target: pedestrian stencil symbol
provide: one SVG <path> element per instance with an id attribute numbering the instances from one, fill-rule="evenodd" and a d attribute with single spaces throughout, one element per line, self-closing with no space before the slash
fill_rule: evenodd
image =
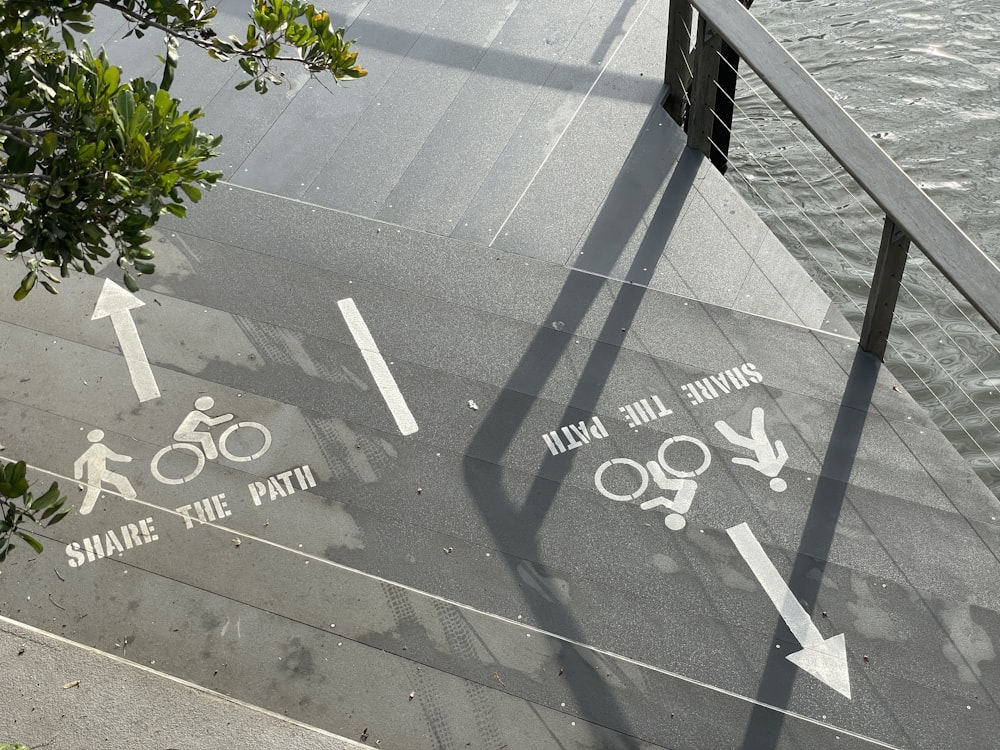
<path id="1" fill-rule="evenodd" d="M 681 531 L 688 526 L 687 515 L 691 509 L 704 474 L 712 464 L 712 455 L 706 443 L 695 437 L 676 435 L 662 440 L 654 460 L 641 461 L 626 457 L 617 457 L 602 462 L 594 474 L 595 488 L 606 498 L 619 503 L 638 504 L 641 509 L 665 512 L 664 525 L 672 531 Z M 844 633 L 826 638 L 813 621 L 809 613 L 777 569 L 747 523 L 743 521 L 726 529 L 727 535 L 801 648 L 785 656 L 789 661 L 850 700 L 852 696 Z M 724 420 L 714 421 L 714 428 L 740 453 L 731 458 L 733 464 L 751 469 L 768 478 L 771 490 L 780 493 L 789 488 L 786 480 L 779 476 L 789 457 L 782 441 L 768 437 L 763 407 L 751 409 L 749 434 L 743 434 Z M 714 502 L 731 503 L 731 489 L 726 488 Z M 730 507 L 723 515 L 734 512 Z"/>
<path id="2" fill-rule="evenodd" d="M 735 455 L 732 459 L 733 463 L 747 466 L 770 478 L 770 488 L 776 492 L 783 492 L 787 487 L 786 481 L 778 476 L 788 458 L 787 452 L 781 440 L 770 441 L 765 431 L 764 420 L 764 409 L 757 407 L 752 410 L 750 432 L 749 437 L 738 434 L 726 421 L 718 420 L 714 427 L 731 443 L 754 453 L 754 459 Z"/>
<path id="3" fill-rule="evenodd" d="M 184 418 L 173 434 L 174 442 L 157 451 L 150 463 L 150 472 L 159 483 L 170 485 L 178 485 L 191 481 L 201 473 L 207 461 L 217 460 L 220 456 L 232 462 L 247 462 L 259 458 L 269 450 L 272 441 L 270 431 L 262 424 L 250 421 L 233 421 L 237 418 L 231 413 L 212 416 L 209 412 L 216 404 L 211 396 L 200 396 L 194 403 L 194 408 Z M 102 491 L 109 489 L 129 500 L 137 498 L 136 491 L 128 478 L 108 467 L 114 463 L 131 463 L 134 457 L 116 452 L 102 443 L 105 436 L 104 430 L 94 429 L 88 433 L 87 438 L 91 444 L 74 463 L 74 478 L 86 484 L 86 493 L 79 511 L 83 515 L 90 514 Z M 216 437 L 212 429 L 228 423 L 227 427 Z M 166 464 L 169 470 L 161 469 L 161 463 Z"/>
<path id="4" fill-rule="evenodd" d="M 107 465 L 108 461 L 126 463 L 132 461 L 132 457 L 116 453 L 102 443 L 105 433 L 99 429 L 94 429 L 88 433 L 87 437 L 91 444 L 88 448 L 77 460 L 74 465 L 74 478 L 85 482 L 87 490 L 79 510 L 80 514 L 85 515 L 91 512 L 105 485 L 111 485 L 119 494 L 127 499 L 136 499 L 136 493 L 130 481 L 124 476 L 109 469 Z"/>

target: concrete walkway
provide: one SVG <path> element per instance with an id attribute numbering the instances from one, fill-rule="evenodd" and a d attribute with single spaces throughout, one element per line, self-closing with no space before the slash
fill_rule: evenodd
<path id="1" fill-rule="evenodd" d="M 158 272 L 144 279 L 132 317 L 150 370 L 138 378 L 111 320 L 91 318 L 119 271 L 113 266 L 17 304 L 0 294 L 0 441 L 43 482 L 56 478 L 79 510 L 45 536 L 45 554 L 12 556 L 0 574 L 0 688 L 17 702 L 0 731 L 39 747 L 236 748 L 268 737 L 291 747 L 379 746 L 390 750 L 732 748 L 747 750 L 992 747 L 1000 721 L 994 644 L 1000 639 L 1000 505 L 887 371 L 857 350 L 856 337 L 820 290 L 720 175 L 684 147 L 683 136 L 659 109 L 666 2 L 372 2 L 340 10 L 372 73 L 364 82 L 330 92 L 299 75 L 264 100 L 232 92 L 232 69 L 195 61 L 176 85 L 189 104 L 204 104 L 228 139 L 219 162 L 228 178 L 182 221 L 163 221 L 153 240 Z M 136 73 L 151 74 L 151 51 L 105 28 L 110 53 Z M 242 3 L 222 3 L 222 22 L 239 28 Z M 0 265 L 0 288 L 14 288 L 18 269 Z M 192 422 L 207 416 L 220 422 L 189 435 Z"/>
<path id="2" fill-rule="evenodd" d="M 165 675 L 160 672 L 3 618 L 0 622 L 0 659 L 3 665 L 2 689 L 5 703 L 0 721 L 0 742 L 19 742 L 31 748 L 83 748 L 88 747 L 197 749 L 251 747 L 300 748 L 304 750 L 347 750 L 366 746 Z"/>

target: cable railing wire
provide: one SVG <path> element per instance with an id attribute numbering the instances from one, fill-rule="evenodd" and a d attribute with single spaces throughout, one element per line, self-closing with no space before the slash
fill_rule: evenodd
<path id="1" fill-rule="evenodd" d="M 840 248 L 839 244 L 829 237 L 817 223 L 808 215 L 804 214 L 805 217 L 814 228 L 838 255 L 850 266 L 854 266 L 850 258 L 846 256 Z M 750 149 L 745 146 L 745 141 L 738 139 L 739 143 L 745 147 L 748 154 L 752 157 L 762 171 L 770 177 L 774 185 L 786 195 L 790 201 L 794 200 L 792 195 L 782 187 L 779 180 L 768 174 L 767 169 L 760 160 L 750 154 Z M 785 158 L 786 162 L 803 182 L 809 184 L 818 197 L 839 217 L 833 206 L 822 194 L 818 192 L 793 163 Z M 757 124 L 749 120 L 772 148 L 778 151 L 777 147 Z M 842 223 L 850 229 L 856 238 L 863 246 L 868 247 L 866 241 L 841 219 Z M 739 105 L 734 102 L 734 106 L 739 110 L 741 114 L 746 114 Z M 863 314 L 863 308 L 859 307 L 859 312 Z M 866 286 L 870 288 L 870 284 L 866 282 Z"/>
<path id="2" fill-rule="evenodd" d="M 771 113 L 812 157 L 823 168 L 837 181 L 858 207 L 863 211 L 876 223 L 881 223 L 881 219 L 870 211 L 868 206 L 863 203 L 854 191 L 849 188 L 835 171 L 826 166 L 814 148 L 807 143 L 765 97 L 761 96 L 748 78 L 739 71 L 720 55 L 720 59 L 736 73 L 743 84 Z M 984 339 L 990 342 L 991 349 L 1000 357 L 1000 346 L 992 340 L 996 338 L 996 333 L 991 329 L 985 330 L 969 314 L 938 280 L 934 278 L 925 266 L 917 265 L 918 269 L 928 281 L 940 292 L 941 298 L 946 299 L 958 314 L 977 330 Z M 722 93 L 730 99 L 747 121 L 754 122 L 725 91 Z M 968 352 L 948 334 L 950 339 L 960 351 L 968 357 L 972 357 L 972 353 Z M 877 252 L 854 231 L 855 235 L 872 254 L 877 256 Z M 754 123 L 759 132 L 763 135 L 772 147 L 779 151 L 775 145 L 758 126 Z M 794 170 L 794 166 L 786 157 L 786 160 Z M 924 312 L 929 312 L 921 305 Z M 801 172 L 796 171 L 801 177 Z"/>
<path id="3" fill-rule="evenodd" d="M 943 412 L 994 470 L 1000 473 L 1000 463 L 968 428 L 949 402 L 948 394 L 942 395 L 907 358 L 907 353 L 890 341 L 888 345 L 900 366 L 905 366 L 909 374 L 936 403 Z M 778 220 L 784 229 L 804 250 L 849 303 L 861 314 L 863 309 L 856 298 L 809 248 L 809 244 L 788 223 L 756 186 L 754 181 L 730 160 L 730 166 L 745 185 Z M 920 335 L 896 315 L 897 322 L 909 338 L 940 371 L 978 416 L 995 431 L 1000 432 L 996 423 L 977 401 L 978 391 L 967 390 L 963 384 L 925 343 Z M 799 135 L 757 90 L 752 86 L 744 75 L 739 74 L 739 79 L 826 173 L 830 175 L 851 200 L 877 226 L 881 221 Z M 981 376 L 981 382 L 988 385 L 992 380 L 979 364 L 980 353 L 970 353 L 946 326 L 940 324 L 911 288 L 904 286 L 907 296 L 937 328 L 953 347 L 964 355 L 966 363 Z M 975 332 L 981 340 L 1000 358 L 1000 352 L 995 341 L 962 307 L 939 281 L 933 277 L 924 264 L 911 264 L 916 266 L 924 278 Z M 787 156 L 780 156 L 803 183 L 809 186 L 838 220 L 873 257 L 877 252 L 841 214 L 841 210 L 832 204 Z M 747 156 L 781 193 L 794 205 L 794 198 L 756 155 L 748 143 L 737 135 L 736 140 Z M 834 250 L 847 267 L 859 272 L 853 260 L 840 250 L 840 246 L 806 212 L 802 216 L 825 243 Z M 751 124 L 776 155 L 783 152 L 736 100 L 726 94 L 744 121 Z M 712 115 L 718 122 L 722 122 L 714 111 Z M 732 137 L 734 128 L 726 126 Z"/>
<path id="4" fill-rule="evenodd" d="M 768 109 L 775 118 L 805 150 L 821 168 L 825 170 L 843 190 L 854 204 L 858 206 L 876 225 L 882 222 L 841 178 L 837 172 L 829 168 L 816 152 L 788 123 L 788 119 L 777 112 L 767 99 L 759 94 L 746 76 L 741 73 L 723 55 L 719 54 L 719 60 L 736 73 L 740 80 Z M 821 193 L 815 187 L 812 181 L 807 179 L 791 160 L 785 157 L 785 161 L 802 181 L 809 186 L 859 242 L 873 257 L 878 255 L 876 249 L 863 237 L 859 235 L 847 221 L 840 216 L 840 211 Z M 933 278 L 923 265 L 918 268 L 927 279 L 968 323 L 981 334 L 986 334 L 938 281 Z M 721 88 L 717 81 L 713 81 L 716 91 L 726 97 L 747 121 L 751 122 L 767 143 L 778 154 L 781 150 L 743 109 L 736 100 Z M 949 339 L 965 356 L 970 356 L 945 328 L 941 328 Z M 716 122 L 732 134 L 733 130 L 713 110 L 712 114 Z M 915 297 L 913 298 L 926 314 L 931 314 Z M 991 342 L 991 346 L 1000 356 L 1000 349 Z M 843 259 L 850 264 L 850 259 L 841 253 Z M 709 139 L 713 146 L 719 149 L 719 145 Z M 989 341 L 988 337 L 984 335 L 984 340 Z M 987 374 L 979 372 L 985 378 Z M 689 100 L 687 96 L 685 91 L 685 100 Z M 745 140 L 742 145 L 746 146 Z"/>
<path id="5" fill-rule="evenodd" d="M 810 218 L 810 222 L 827 244 L 838 253 L 847 264 L 853 266 L 849 258 L 840 250 L 839 243 L 836 242 L 814 222 Z M 965 390 L 957 379 L 952 376 L 950 372 L 943 368 L 946 373 L 958 389 L 975 405 L 980 413 L 987 422 L 996 429 L 996 425 L 990 417 L 974 402 L 972 394 Z M 915 332 L 901 320 L 900 325 L 921 347 L 928 355 L 932 356 L 930 351 Z M 968 357 L 970 356 L 946 328 L 939 326 L 940 329 L 952 344 L 960 351 Z M 740 177 L 757 196 L 762 199 L 762 195 L 752 186 L 752 182 L 738 167 L 734 167 L 738 172 Z M 910 296 L 927 316 L 930 321 L 934 319 L 924 305 L 908 290 Z M 782 223 L 800 245 L 806 246 L 804 240 L 796 233 L 782 219 Z M 747 148 L 747 152 L 761 170 L 766 173 L 767 169 L 760 160 L 752 156 L 751 151 Z M 973 366 L 986 381 L 986 373 L 976 364 L 975 359 L 969 359 Z M 851 296 L 843 286 L 838 281 L 837 285 L 842 293 L 849 297 Z M 791 197 L 788 191 L 784 190 L 777 181 L 773 181 L 787 196 Z M 854 233 L 864 246 L 870 248 L 865 240 Z M 859 312 L 864 312 L 857 301 L 853 300 Z M 773 142 L 761 131 L 765 138 L 773 146 Z M 814 253 L 809 253 L 814 261 L 818 260 Z M 832 209 L 832 205 L 824 199 L 828 207 Z M 741 145 L 746 146 L 745 142 L 740 140 Z M 788 163 L 795 170 L 795 164 Z M 836 279 L 831 274 L 827 274 L 832 279 Z M 802 177 L 801 173 L 796 169 L 797 174 Z M 774 210 L 771 206 L 767 204 L 769 209 Z"/>
<path id="6" fill-rule="evenodd" d="M 800 170 L 786 157 L 782 157 L 804 183 L 808 184 L 812 190 L 825 204 L 859 242 L 875 258 L 876 252 L 865 238 L 861 237 L 838 213 L 832 203 L 815 188 L 812 181 L 806 179 Z M 931 277 L 926 268 L 920 267 L 921 272 L 939 292 L 942 298 L 946 299 L 981 336 L 981 340 L 988 344 L 999 357 L 1000 353 L 995 345 L 954 301 L 943 286 Z M 964 355 L 985 381 L 988 376 L 978 364 L 977 357 L 978 353 L 968 351 L 951 333 L 946 327 L 938 326 L 944 335 L 953 346 Z M 751 123 L 777 154 L 779 150 L 769 136 L 750 118 L 739 104 L 734 101 L 734 106 L 747 121 Z M 907 289 L 910 297 L 919 309 L 931 320 L 936 320 L 928 309 L 913 292 Z M 842 186 L 847 193 L 854 195 L 834 171 L 817 159 L 818 163 Z M 850 259 L 839 249 L 839 244 L 832 241 L 826 234 L 822 232 L 824 240 L 834 248 L 845 262 L 850 263 Z M 917 341 L 919 336 L 907 326 L 904 321 L 899 321 L 899 325 Z M 754 160 L 765 174 L 767 169 L 756 157 Z M 984 412 L 983 417 L 993 426 L 997 427 Z M 750 153 L 745 141 L 739 139 L 740 144 Z M 875 216 L 868 212 L 869 216 L 876 222 Z M 788 131 L 795 133 L 789 126 Z M 771 108 L 775 115 L 780 116 Z M 972 398 L 967 392 L 967 397 Z M 860 201 L 855 201 L 860 205 Z M 960 385 L 956 380 L 956 385 Z"/>
<path id="7" fill-rule="evenodd" d="M 831 176 L 858 207 L 867 214 L 876 225 L 882 221 L 867 207 L 840 177 L 837 172 L 827 166 L 812 147 L 804 141 L 783 116 L 753 87 L 745 76 L 738 74 L 740 79 L 796 140 L 813 158 L 815 162 Z M 942 298 L 948 301 L 958 314 L 966 320 L 990 345 L 996 354 L 1000 357 L 1000 348 L 992 341 L 992 337 L 978 325 L 948 292 L 946 288 L 932 276 L 924 265 L 917 268 L 931 284 L 939 291 Z M 718 90 L 733 104 L 746 121 L 750 122 L 776 153 L 782 151 L 734 98 L 717 86 Z M 786 162 L 795 172 L 839 218 L 839 212 L 815 187 L 813 182 L 805 179 L 802 173 L 791 160 L 784 157 Z M 846 220 L 840 220 L 873 257 L 877 257 L 877 252 L 866 239 L 860 236 Z M 942 329 L 956 348 L 968 357 L 973 357 L 946 329 Z M 931 314 L 914 295 L 914 300 L 927 315 Z M 736 72 L 734 67 L 720 55 L 720 60 Z M 732 133 L 732 129 L 717 118 L 716 120 Z M 980 371 L 985 379 L 987 373 Z"/>
<path id="8" fill-rule="evenodd" d="M 965 426 L 963 420 L 957 416 L 947 402 L 915 368 L 907 364 L 907 369 L 920 384 L 926 393 L 930 394 L 966 437 L 979 451 L 982 456 L 1000 473 L 1000 466 L 975 436 Z M 809 244 L 777 214 L 775 214 L 788 233 L 810 256 L 817 265 L 821 263 L 815 254 L 809 248 Z M 992 421 L 964 389 L 959 381 L 945 371 L 951 381 L 984 418 L 996 430 L 996 426 Z M 843 286 L 833 274 L 827 273 L 829 280 L 838 287 L 844 299 L 854 304 L 859 313 L 863 313 L 863 309 L 856 299 Z M 742 178 L 747 186 L 770 211 L 775 211 L 765 197 L 757 191 L 751 180 L 737 166 L 733 170 Z M 889 346 L 899 362 L 906 363 L 903 352 L 890 341 Z M 911 333 L 914 339 L 933 362 L 937 360 L 922 341 Z M 837 250 L 837 244 L 821 232 L 824 238 L 831 247 Z M 775 183 L 784 194 L 790 195 L 780 184 Z M 754 159 L 761 168 L 759 160 Z"/>
<path id="9" fill-rule="evenodd" d="M 787 223 L 774 206 L 758 191 L 749 178 L 740 168 L 730 163 L 731 168 L 744 180 L 750 190 L 755 193 L 768 210 L 772 212 L 785 229 L 807 253 L 818 267 L 822 268 L 820 260 L 809 248 L 809 244 L 791 227 Z M 863 314 L 863 308 L 854 297 L 840 282 L 836 277 L 829 275 L 830 281 L 837 286 L 844 299 L 853 302 L 859 314 Z M 837 243 L 824 232 L 808 215 L 804 215 L 805 219 L 811 224 L 813 228 L 826 242 L 834 251 L 840 253 Z M 793 196 L 778 182 L 772 183 L 791 201 Z M 751 156 L 759 168 L 764 169 L 764 165 L 755 157 Z"/>
<path id="10" fill-rule="evenodd" d="M 791 235 L 803 248 L 807 252 L 818 267 L 822 268 L 819 258 L 809 249 L 809 245 L 790 227 L 778 211 L 755 188 L 751 186 L 749 178 L 745 176 L 739 168 L 730 163 L 731 168 L 737 171 L 744 180 Z M 803 214 L 804 218 L 811 224 L 813 228 L 827 243 L 834 251 L 841 255 L 846 262 L 850 265 L 849 259 L 843 256 L 837 243 L 825 233 L 821 227 L 810 216 Z M 839 289 L 844 299 L 854 304 L 859 314 L 863 314 L 863 308 L 849 291 L 834 276 L 830 275 L 830 279 Z M 791 202 L 794 198 L 777 180 L 773 183 Z M 766 173 L 766 168 L 757 158 L 751 155 L 759 168 Z M 860 280 L 864 283 L 864 279 Z"/>

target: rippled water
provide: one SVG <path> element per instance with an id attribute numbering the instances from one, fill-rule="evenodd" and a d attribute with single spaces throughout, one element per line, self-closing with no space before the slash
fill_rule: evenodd
<path id="1" fill-rule="evenodd" d="M 1000 225 L 995 218 L 1000 208 L 1000 3 L 977 0 L 756 0 L 752 13 L 985 252 L 1000 260 Z M 751 76 L 739 87 L 730 177 L 760 207 L 761 213 L 841 306 L 859 331 L 883 216 L 850 180 L 805 131 L 781 124 L 788 112 Z M 925 406 L 996 493 L 1000 485 L 1000 338 L 980 320 L 914 247 L 911 253 L 886 363 Z"/>

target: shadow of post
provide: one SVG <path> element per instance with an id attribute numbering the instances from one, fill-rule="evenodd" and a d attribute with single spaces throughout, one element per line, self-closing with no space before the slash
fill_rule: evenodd
<path id="1" fill-rule="evenodd" d="M 606 275 L 621 257 L 624 246 L 641 222 L 657 190 L 650 190 L 641 201 L 637 195 L 635 175 L 626 171 L 645 168 L 639 143 L 644 134 L 658 130 L 645 127 L 614 184 L 583 247 L 587 273 L 571 272 L 553 305 L 547 320 L 562 320 L 565 329 L 540 328 L 534 336 L 470 442 L 463 460 L 464 481 L 499 549 L 512 532 L 519 535 L 520 556 L 534 563 L 542 558 L 536 531 L 549 511 L 573 463 L 573 452 L 553 456 L 548 452 L 523 501 L 509 496 L 503 484 L 501 460 L 521 429 L 538 394 L 555 371 L 591 307 L 607 284 Z M 570 423 L 574 413 L 595 411 L 600 393 L 620 353 L 621 334 L 634 321 L 647 288 L 626 283 L 620 287 L 568 402 L 560 425 Z M 702 156 L 677 145 L 677 161 L 626 277 L 637 285 L 649 282 L 694 181 Z M 638 749 L 642 743 L 632 737 L 626 716 L 603 678 L 576 646 L 564 642 L 558 655 L 560 663 L 576 676 L 567 682 L 585 719 L 621 733 L 618 748 Z M 527 602 L 539 627 L 575 641 L 586 642 L 571 611 L 527 594 Z M 647 119 L 646 125 L 663 116 L 658 104 Z M 513 576 L 517 576 L 518 559 L 507 559 Z"/>
<path id="2" fill-rule="evenodd" d="M 835 531 L 842 509 L 881 364 L 878 358 L 864 352 L 859 348 L 856 352 L 831 434 L 807 517 L 803 528 L 788 585 L 798 601 L 804 603 L 810 614 L 817 600 Z M 757 700 L 768 706 L 787 709 L 797 672 L 787 659 L 787 652 L 771 649 L 756 694 Z M 780 745 L 786 714 L 761 705 L 755 705 L 750 716 L 740 750 L 772 750 Z M 789 640 L 784 623 L 778 625 L 772 640 Z"/>

